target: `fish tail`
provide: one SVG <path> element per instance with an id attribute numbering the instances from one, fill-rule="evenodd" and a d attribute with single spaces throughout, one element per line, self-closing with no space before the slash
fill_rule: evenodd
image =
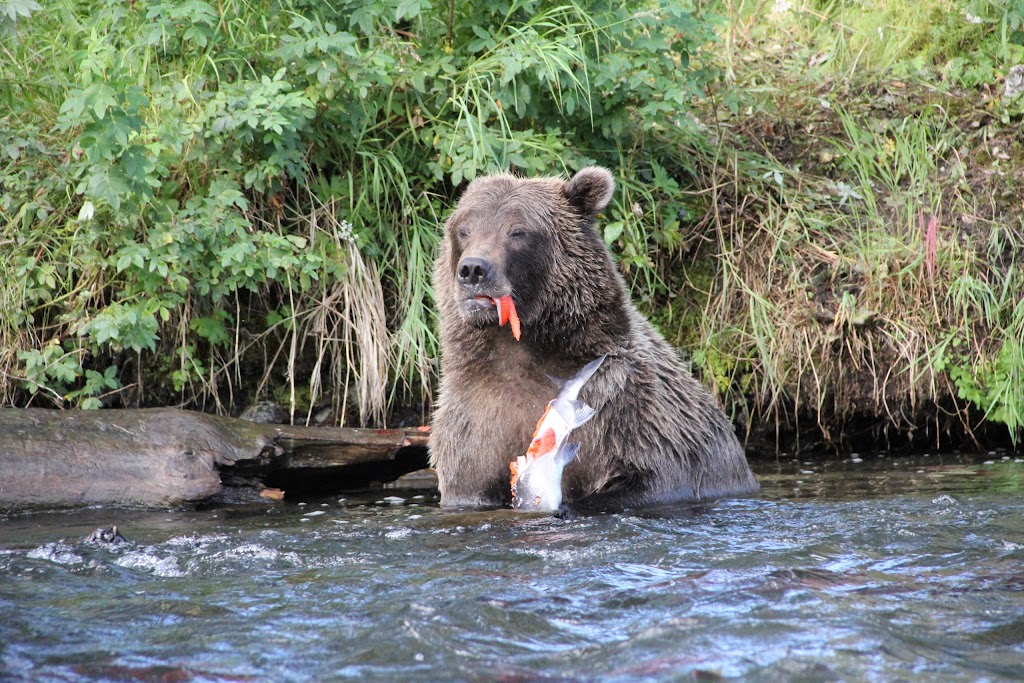
<path id="1" fill-rule="evenodd" d="M 578 395 L 579 391 L 594 374 L 606 358 L 608 354 L 604 354 L 584 366 L 573 376 L 569 378 L 562 378 L 549 374 L 545 374 L 558 388 L 560 392 L 565 391 L 567 386 L 571 387 L 570 391 L 575 395 Z"/>
<path id="2" fill-rule="evenodd" d="M 562 378 L 546 373 L 544 375 L 560 390 L 571 380 Z"/>
<path id="3" fill-rule="evenodd" d="M 606 355 L 602 355 L 582 368 L 562 386 L 560 395 L 571 400 L 576 398 L 582 388 L 596 372 L 606 358 Z"/>
<path id="4" fill-rule="evenodd" d="M 583 367 L 573 379 L 578 382 L 581 387 L 591 378 L 607 357 L 607 354 L 603 354 Z"/>

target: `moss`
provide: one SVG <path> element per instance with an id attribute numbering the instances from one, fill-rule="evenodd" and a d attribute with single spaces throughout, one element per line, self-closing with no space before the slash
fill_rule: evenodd
<path id="1" fill-rule="evenodd" d="M 311 391 L 308 385 L 297 385 L 295 388 L 294 401 L 295 399 L 295 414 L 304 416 L 309 412 L 311 405 Z M 272 393 L 273 401 L 278 404 L 284 406 L 290 406 L 292 399 L 291 388 L 287 385 L 278 385 Z"/>
<path id="2" fill-rule="evenodd" d="M 702 320 L 715 287 L 716 279 L 720 277 L 713 259 L 705 257 L 692 261 L 673 273 L 666 274 L 667 286 L 672 295 L 670 299 L 651 312 L 651 319 L 675 346 L 685 349 L 693 349 L 699 346 L 702 340 Z"/>

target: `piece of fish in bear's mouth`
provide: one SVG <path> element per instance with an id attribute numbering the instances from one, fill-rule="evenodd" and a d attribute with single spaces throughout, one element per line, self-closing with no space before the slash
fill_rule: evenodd
<path id="1" fill-rule="evenodd" d="M 502 327 L 509 322 L 512 335 L 517 342 L 521 339 L 522 328 L 513 297 L 508 294 L 497 297 L 492 297 L 484 295 L 476 295 L 463 299 L 462 306 L 463 314 L 468 317 L 469 321 L 476 326 L 489 326 L 496 321 L 489 315 L 493 310 L 497 315 L 497 324 Z"/>

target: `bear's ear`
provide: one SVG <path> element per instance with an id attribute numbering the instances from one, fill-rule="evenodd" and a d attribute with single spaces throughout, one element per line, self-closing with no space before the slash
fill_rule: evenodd
<path id="1" fill-rule="evenodd" d="M 562 193 L 571 204 L 587 217 L 593 217 L 604 209 L 610 201 L 614 193 L 615 183 L 612 174 L 604 167 L 591 166 L 582 169 L 563 186 Z"/>

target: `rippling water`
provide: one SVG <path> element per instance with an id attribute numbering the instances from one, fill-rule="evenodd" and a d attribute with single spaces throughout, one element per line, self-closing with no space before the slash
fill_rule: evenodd
<path id="1" fill-rule="evenodd" d="M 897 460 L 876 456 L 853 462 L 760 464 L 763 495 L 700 508 L 680 507 L 561 520 L 502 511 L 449 513 L 416 492 L 366 492 L 327 499 L 194 511 L 147 512 L 97 509 L 0 517 L 0 679 L 15 681 L 86 681 L 565 680 L 638 681 L 737 678 L 748 680 L 998 681 L 1024 678 L 1024 462 L 997 456 L 988 464 L 934 456 Z M 85 542 L 89 531 L 117 523 L 128 542 L 114 546 Z"/>

